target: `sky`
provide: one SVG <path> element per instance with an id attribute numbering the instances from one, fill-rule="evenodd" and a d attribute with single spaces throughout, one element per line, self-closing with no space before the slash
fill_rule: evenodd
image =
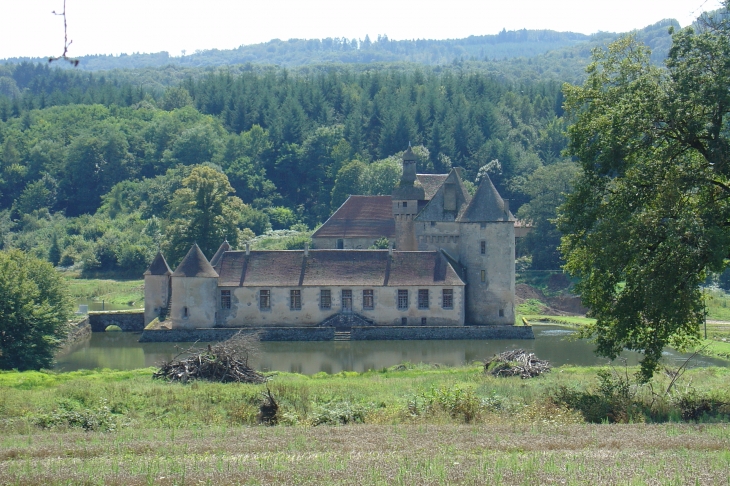
<path id="1" fill-rule="evenodd" d="M 341 37 L 364 39 L 367 34 L 373 40 L 383 34 L 394 40 L 425 38 L 442 39 L 494 34 L 502 30 L 545 29 L 591 34 L 599 31 L 626 32 L 644 27 L 666 18 L 675 18 L 683 27 L 692 22 L 701 12 L 718 8 L 721 0 L 623 0 L 599 1 L 577 0 L 210 0 L 66 0 L 67 33 L 70 42 L 68 56 L 166 51 L 174 56 L 206 49 L 229 49 L 276 39 Z M 64 47 L 63 16 L 52 15 L 63 11 L 63 0 L 0 0 L 0 59 L 15 57 L 45 57 L 62 55 Z"/>

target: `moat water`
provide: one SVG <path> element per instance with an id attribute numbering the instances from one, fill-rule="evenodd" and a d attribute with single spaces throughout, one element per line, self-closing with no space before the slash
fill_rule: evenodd
<path id="1" fill-rule="evenodd" d="M 483 360 L 503 351 L 520 348 L 533 352 L 540 358 L 548 360 L 555 366 L 568 364 L 584 366 L 608 364 L 609 360 L 595 356 L 590 342 L 570 339 L 573 329 L 556 326 L 534 326 L 535 340 L 403 341 L 295 342 L 262 342 L 256 355 L 252 357 L 252 363 L 258 370 L 295 372 L 310 375 L 320 372 L 361 371 L 380 369 L 405 362 L 438 364 L 456 366 Z M 139 333 L 94 333 L 85 341 L 79 343 L 64 355 L 57 357 L 56 370 L 63 371 L 104 368 L 127 370 L 154 366 L 179 354 L 181 350 L 188 349 L 192 343 L 138 343 Z M 725 361 L 703 357 L 694 358 L 691 366 L 729 366 Z M 664 358 L 667 365 L 676 365 L 688 356 L 668 349 Z M 625 352 L 622 357 L 630 366 L 639 362 L 638 353 Z M 195 347 L 203 347 L 208 343 L 196 343 Z"/>

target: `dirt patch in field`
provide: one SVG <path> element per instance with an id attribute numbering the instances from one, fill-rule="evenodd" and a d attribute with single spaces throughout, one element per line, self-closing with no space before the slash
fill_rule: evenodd
<path id="1" fill-rule="evenodd" d="M 584 315 L 588 311 L 582 304 L 579 296 L 571 294 L 564 294 L 553 297 L 548 297 L 539 289 L 526 284 L 517 284 L 515 288 L 516 298 L 516 304 L 518 305 L 532 299 L 538 300 L 546 305 L 542 314 L 559 316 L 576 315 Z M 561 283 L 556 279 L 556 287 Z M 562 275 L 555 275 L 555 277 L 565 277 Z"/>

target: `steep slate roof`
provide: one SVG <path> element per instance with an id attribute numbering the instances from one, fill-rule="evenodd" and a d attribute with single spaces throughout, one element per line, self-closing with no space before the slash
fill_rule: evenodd
<path id="1" fill-rule="evenodd" d="M 309 250 L 309 257 L 304 257 L 303 250 L 289 251 L 251 251 L 249 256 L 240 251 L 226 252 L 222 258 L 218 285 L 223 287 L 234 286 L 257 287 L 261 286 L 282 287 L 311 286 L 427 286 L 438 285 L 457 286 L 465 284 L 440 252 L 394 252 L 391 257 L 386 250 Z"/>
<path id="2" fill-rule="evenodd" d="M 353 238 L 377 238 L 385 236 L 391 239 L 395 237 L 395 223 L 392 212 L 392 201 L 390 196 L 350 196 L 340 207 L 312 236 L 313 238 L 322 237 Z"/>
<path id="3" fill-rule="evenodd" d="M 471 198 L 463 184 L 456 169 L 452 169 L 427 205 L 419 213 L 414 220 L 417 221 L 457 221 L 461 215 L 466 209 L 471 199 Z M 444 211 L 444 196 L 446 183 L 453 183 L 455 187 L 457 211 Z"/>
<path id="4" fill-rule="evenodd" d="M 225 251 L 230 251 L 231 249 L 230 244 L 225 239 L 224 241 L 211 259 L 210 264 L 215 270 L 219 263 L 222 256 Z"/>
<path id="5" fill-rule="evenodd" d="M 169 267 L 163 255 L 159 250 L 157 254 L 148 268 L 144 273 L 144 275 L 168 275 L 172 274 L 172 270 Z"/>
<path id="6" fill-rule="evenodd" d="M 437 191 L 448 177 L 448 174 L 417 174 L 417 179 L 423 188 L 425 193 L 425 200 L 431 200 L 434 196 Z"/>
<path id="7" fill-rule="evenodd" d="M 468 207 L 459 218 L 459 222 L 476 222 L 499 221 L 515 221 L 509 210 L 505 211 L 505 204 L 487 174 L 480 184 Z"/>
<path id="8" fill-rule="evenodd" d="M 194 244 L 172 275 L 175 277 L 202 277 L 217 278 L 219 275 L 210 264 L 196 243 Z"/>

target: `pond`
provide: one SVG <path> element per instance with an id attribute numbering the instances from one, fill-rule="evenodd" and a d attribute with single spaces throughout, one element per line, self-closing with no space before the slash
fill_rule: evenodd
<path id="1" fill-rule="evenodd" d="M 557 326 L 534 326 L 536 340 L 400 341 L 261 342 L 258 354 L 251 359 L 254 367 L 263 371 L 287 371 L 311 375 L 319 372 L 336 373 L 342 371 L 363 371 L 393 366 L 404 362 L 440 364 L 451 366 L 463 365 L 473 361 L 480 361 L 502 351 L 520 348 L 533 352 L 540 358 L 548 360 L 555 366 L 567 364 L 586 366 L 608 364 L 609 360 L 595 356 L 592 344 L 585 341 L 568 339 L 573 330 Z M 138 343 L 139 333 L 94 333 L 88 340 L 79 343 L 65 354 L 57 358 L 56 369 L 60 371 L 102 368 L 125 370 L 154 366 L 179 354 L 180 348 L 187 349 L 192 343 Z M 692 366 L 728 366 L 728 362 L 705 357 L 693 359 Z M 664 358 L 667 365 L 676 366 L 687 356 L 668 349 Z M 636 353 L 625 352 L 623 356 L 631 366 L 637 364 L 640 356 Z M 203 347 L 206 343 L 197 343 L 195 347 Z"/>

